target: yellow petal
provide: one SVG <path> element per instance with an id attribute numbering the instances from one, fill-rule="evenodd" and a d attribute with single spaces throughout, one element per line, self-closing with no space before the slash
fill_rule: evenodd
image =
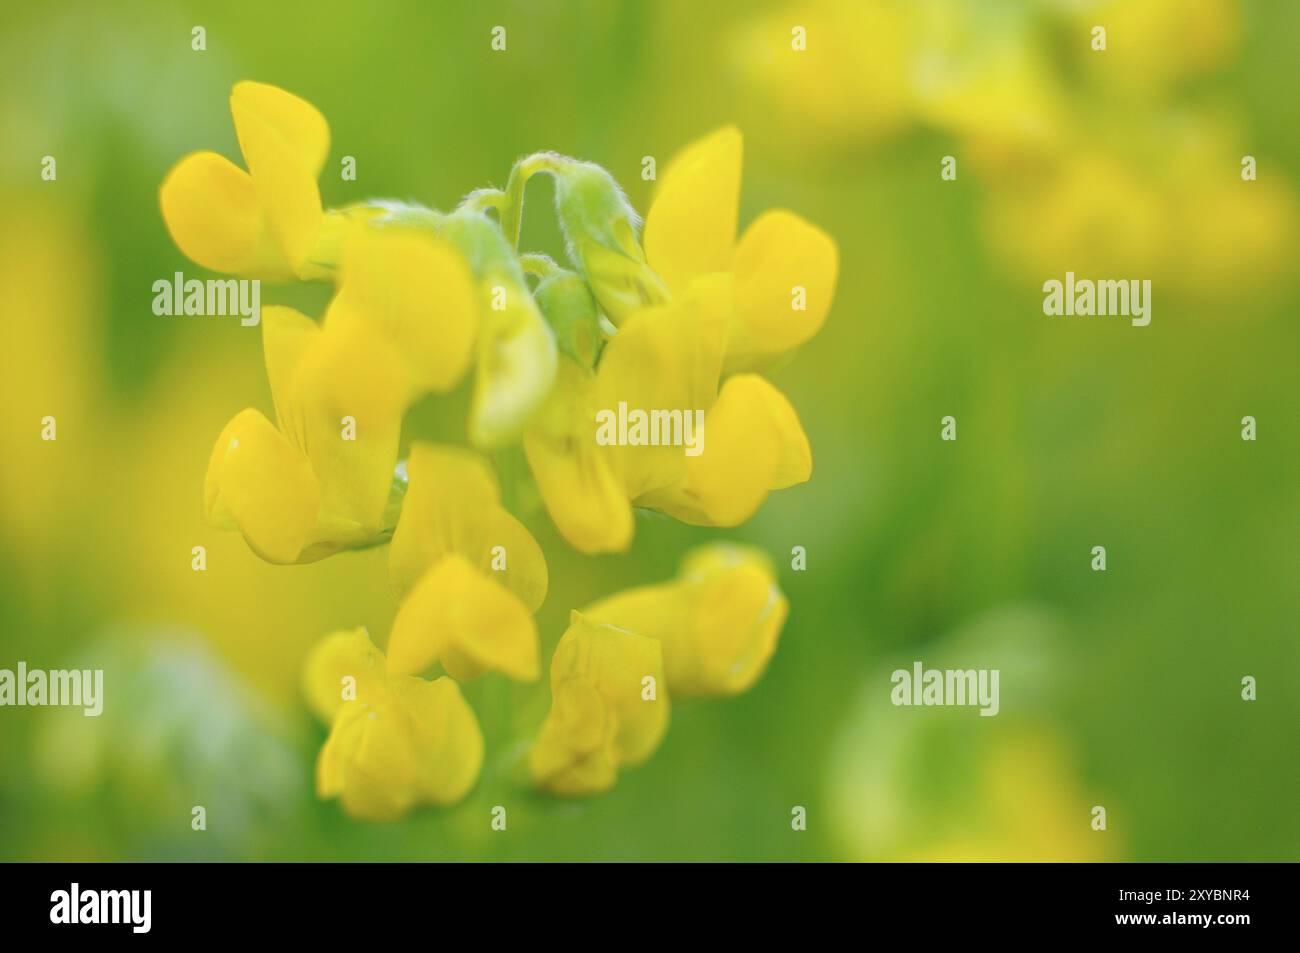
<path id="1" fill-rule="evenodd" d="M 771 564 L 765 554 L 753 548 L 729 544 L 711 544 L 689 553 L 677 580 L 664 584 L 639 587 L 615 594 L 582 610 L 587 618 L 658 639 L 662 643 L 667 685 L 674 697 L 732 695 L 748 689 L 762 673 L 773 654 L 789 605 L 777 586 Z"/>
<path id="2" fill-rule="evenodd" d="M 529 464 L 548 512 L 562 536 L 579 551 L 588 554 L 625 551 L 633 536 L 633 515 L 625 487 L 614 472 L 607 453 L 594 442 L 595 377 L 572 360 L 563 357 L 554 390 L 538 420 L 525 439 L 524 446 Z"/>
<path id="3" fill-rule="evenodd" d="M 535 784 L 563 796 L 584 796 L 601 793 L 613 787 L 617 777 L 618 765 L 614 744 L 616 726 L 613 714 L 589 678 L 577 677 L 562 682 L 553 689 L 552 707 L 529 754 L 530 773 Z"/>
<path id="4" fill-rule="evenodd" d="M 730 555 L 721 561 L 711 554 L 703 557 L 720 565 L 692 578 L 692 563 L 689 559 L 683 572 L 695 590 L 689 630 L 666 632 L 665 660 L 679 654 L 683 665 L 668 674 L 669 689 L 684 695 L 733 695 L 748 689 L 765 669 L 774 652 L 788 612 L 788 602 L 777 586 L 770 564 L 763 554 L 740 547 L 709 547 Z M 689 639 L 690 652 L 681 644 Z M 701 565 L 697 554 L 694 565 Z"/>
<path id="5" fill-rule="evenodd" d="M 736 526 L 750 518 L 762 503 L 770 490 L 806 480 L 811 471 L 811 453 L 804 433 L 789 403 L 768 381 L 755 375 L 738 375 L 728 379 L 716 403 L 706 416 L 702 453 L 685 459 L 685 477 L 677 484 L 636 499 L 638 505 L 655 508 L 675 518 L 695 525 Z"/>
<path id="6" fill-rule="evenodd" d="M 316 239 L 322 216 L 321 202 L 316 180 L 328 151 L 328 128 L 322 116 L 310 104 L 278 88 L 258 83 L 242 82 L 235 86 L 229 101 L 240 145 L 259 201 L 275 238 L 295 270 L 301 270 Z"/>
<path id="7" fill-rule="evenodd" d="M 486 460 L 473 452 L 448 446 L 419 443 L 413 445 L 408 462 L 408 487 L 390 550 L 390 576 L 399 597 L 404 596 L 431 565 L 448 555 L 458 554 L 479 570 L 500 582 L 521 600 L 530 613 L 538 610 L 545 598 L 548 583 L 547 568 L 543 552 L 527 529 L 500 505 L 498 483 Z"/>
<path id="8" fill-rule="evenodd" d="M 417 752 L 413 745 L 411 719 L 391 700 L 385 699 L 376 703 L 349 702 L 340 710 L 319 756 L 317 766 L 317 793 L 324 798 L 339 796 L 346 813 L 359 819 L 381 821 L 398 819 L 417 803 Z"/>
<path id="9" fill-rule="evenodd" d="M 168 230 L 179 249 L 195 263 L 215 271 L 273 280 L 284 280 L 292 277 L 292 269 L 270 234 L 252 180 L 247 173 L 222 156 L 212 152 L 197 152 L 184 157 L 170 171 L 160 187 L 160 207 Z"/>
<path id="10" fill-rule="evenodd" d="M 292 308 L 283 306 L 269 305 L 262 309 L 262 334 L 264 361 L 279 428 L 292 445 L 300 449 L 306 446 L 305 415 L 298 400 L 297 379 L 304 357 L 317 343 L 321 330 L 315 321 Z"/>
<path id="11" fill-rule="evenodd" d="M 671 163 L 661 179 L 644 227 L 644 245 L 649 263 L 674 292 L 680 293 L 696 275 L 727 270 L 730 266 L 736 236 L 743 150 L 742 136 L 737 128 L 728 126 L 686 147 Z"/>
<path id="12" fill-rule="evenodd" d="M 489 573 L 518 598 L 530 614 L 538 612 L 545 599 L 548 587 L 548 571 L 543 551 L 527 528 L 503 508 L 497 507 L 490 512 L 487 530 L 488 545 L 479 549 L 486 549 L 487 558 L 481 557 L 480 570 Z M 498 568 L 498 562 L 506 568 Z"/>
<path id="13" fill-rule="evenodd" d="M 824 322 L 833 299 L 838 269 L 838 249 L 829 235 L 789 211 L 775 210 L 762 214 L 745 232 L 735 253 L 735 317 L 732 324 L 725 368 L 726 372 L 761 368 L 776 356 L 807 341 L 818 332 Z"/>
<path id="14" fill-rule="evenodd" d="M 520 437 L 552 388 L 558 363 L 558 353 L 554 335 L 537 308 L 529 291 L 506 279 L 489 277 L 482 284 L 484 297 L 503 306 L 501 310 L 490 307 L 484 312 L 477 350 L 475 381 L 469 420 L 470 439 L 478 448 L 493 449 L 503 447 Z"/>
<path id="15" fill-rule="evenodd" d="M 323 330 L 299 360 L 297 372 L 287 400 L 277 399 L 288 435 L 301 434 L 302 448 L 310 459 L 321 486 L 321 511 L 332 522 L 322 529 L 329 537 L 356 543 L 375 540 L 380 534 L 393 479 L 402 419 L 410 389 L 403 359 L 386 340 L 359 327 Z"/>
<path id="16" fill-rule="evenodd" d="M 213 525 L 232 525 L 240 530 L 250 546 L 259 556 L 273 563 L 294 563 L 312 538 L 320 508 L 321 490 L 309 461 L 283 437 L 261 413 L 249 407 L 230 421 L 218 438 L 210 458 L 205 483 L 205 513 Z"/>
<path id="17" fill-rule="evenodd" d="M 362 324 L 386 336 L 408 362 L 409 375 L 417 392 L 444 392 L 454 387 L 466 371 L 479 320 L 478 294 L 463 256 L 433 236 L 407 229 L 362 226 L 352 228 L 344 250 L 341 287 L 327 315 L 326 324 Z"/>
<path id="18" fill-rule="evenodd" d="M 462 799 L 474 784 L 480 772 L 484 754 L 484 743 L 477 720 L 455 681 L 445 676 L 432 681 L 414 678 L 399 678 L 391 683 L 391 693 L 410 719 L 415 755 L 415 786 L 419 801 L 448 806 Z"/>
<path id="19" fill-rule="evenodd" d="M 538 677 L 538 636 L 532 616 L 518 598 L 458 555 L 450 555 L 429 569 L 407 596 L 396 616 L 388 648 L 388 672 L 394 676 L 414 674 L 441 660 L 453 676 L 463 681 L 494 669 L 515 680 L 530 681 Z"/>
<path id="20" fill-rule="evenodd" d="M 636 498 L 637 505 L 657 509 L 677 519 L 696 525 L 735 526 L 749 519 L 767 496 L 777 471 L 779 449 L 770 418 L 761 405 L 755 406 L 745 399 L 754 388 L 745 386 L 734 378 L 728 381 L 718 399 L 705 418 L 702 451 L 698 456 L 685 458 L 683 478 L 673 485 Z"/>
<path id="21" fill-rule="evenodd" d="M 309 706 L 320 720 L 330 725 L 346 701 L 374 702 L 386 690 L 387 674 L 383 655 L 374 645 L 364 627 L 332 633 L 312 648 L 304 666 L 303 687 Z"/>
<path id="22" fill-rule="evenodd" d="M 276 86 L 250 81 L 240 81 L 233 86 L 231 98 L 232 107 L 236 105 L 246 114 L 256 116 L 277 134 L 300 160 L 314 179 L 320 174 L 329 152 L 329 127 L 322 114 L 308 102 Z"/>
<path id="23" fill-rule="evenodd" d="M 662 648 L 657 640 L 612 626 L 598 623 L 577 612 L 572 612 L 570 625 L 557 645 L 551 664 L 551 681 L 553 698 L 565 683 L 575 679 L 586 679 L 604 701 L 615 724 L 614 753 L 619 764 L 630 765 L 642 762 L 658 747 L 667 728 L 669 709 L 668 695 L 664 685 Z M 654 698 L 650 699 L 647 679 L 654 679 Z"/>
<path id="24" fill-rule="evenodd" d="M 629 423 L 627 438 L 631 441 L 637 439 L 631 426 L 634 410 L 648 416 L 654 411 L 678 411 L 683 415 L 708 410 L 717 394 L 726 322 L 730 309 L 730 278 L 722 274 L 695 282 L 684 298 L 667 307 L 642 310 L 628 320 L 606 347 L 597 372 L 595 400 L 600 424 L 620 421 L 620 405 L 625 405 Z M 682 443 L 666 445 L 660 427 L 646 427 L 645 437 L 652 445 L 612 445 L 605 448 L 611 463 L 632 499 L 681 480 L 687 457 Z M 590 439 L 596 438 L 594 425 Z M 684 419 L 681 440 L 685 437 Z"/>
<path id="25" fill-rule="evenodd" d="M 745 374 L 732 377 L 723 388 L 724 394 L 731 385 L 736 400 L 766 414 L 772 426 L 772 436 L 777 447 L 775 472 L 769 485 L 771 489 L 781 489 L 805 482 L 811 477 L 812 469 L 811 447 L 796 412 L 784 394 L 763 377 Z"/>

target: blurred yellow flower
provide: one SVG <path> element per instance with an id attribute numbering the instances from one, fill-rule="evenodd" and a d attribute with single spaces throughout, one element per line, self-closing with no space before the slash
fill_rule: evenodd
<path id="1" fill-rule="evenodd" d="M 907 53 L 913 28 L 909 15 L 910 0 L 803 0 L 761 13 L 739 25 L 729 41 L 730 59 L 745 86 L 753 90 L 764 120 L 774 118 L 800 142 L 873 142 L 895 135 L 912 122 Z"/>
<path id="2" fill-rule="evenodd" d="M 317 761 L 317 794 L 323 798 L 339 797 L 346 812 L 356 818 L 379 821 L 396 819 L 422 804 L 449 805 L 461 800 L 478 778 L 484 751 L 482 735 L 475 717 L 454 680 L 445 676 L 432 681 L 409 677 L 389 677 L 382 654 L 371 642 L 364 628 L 333 633 L 316 646 L 305 664 L 304 689 L 313 711 L 332 728 Z"/>
<path id="3" fill-rule="evenodd" d="M 628 320 L 607 345 L 594 373 L 565 357 L 556 389 L 524 442 L 527 456 L 548 511 L 562 534 L 579 551 L 591 553 L 626 550 L 633 535 L 632 505 L 645 506 L 697 525 L 734 526 L 751 517 L 770 491 L 803 482 L 811 475 L 811 449 L 796 414 L 784 396 L 766 380 L 753 374 L 733 375 L 719 388 L 733 277 L 724 273 L 694 279 L 687 290 L 668 305 L 642 310 Z M 704 414 L 701 453 L 689 455 L 676 445 L 603 445 L 596 442 L 596 412 L 622 405 L 635 408 L 697 408 Z"/>
<path id="4" fill-rule="evenodd" d="M 832 743 L 828 763 L 827 803 L 838 855 L 852 861 L 1089 861 L 1121 856 L 1120 832 L 1093 828 L 1093 806 L 1109 807 L 1112 815 L 1123 813 L 1117 804 L 1101 794 L 1073 755 L 1071 739 L 1059 726 L 1058 712 L 1071 657 L 1064 622 L 1055 611 L 1030 604 L 1010 603 L 972 618 L 948 635 L 891 660 L 882 660 L 866 679 Z M 923 657 L 931 667 L 982 665 L 998 672 L 1004 691 L 997 717 L 982 717 L 963 704 L 916 708 L 900 706 L 890 689 L 891 671 Z"/>
<path id="5" fill-rule="evenodd" d="M 762 674 L 774 652 L 788 612 L 788 602 L 777 585 L 770 559 L 760 550 L 747 546 L 719 543 L 700 547 L 687 554 L 675 581 L 625 590 L 581 610 L 584 618 L 656 638 L 662 645 L 667 688 L 675 697 L 736 695 L 750 688 Z"/>
<path id="6" fill-rule="evenodd" d="M 1087 3 L 1057 3 L 1057 8 L 1082 34 L 1096 24 L 1104 24 L 1109 37 L 1105 58 L 1095 56 L 1089 47 L 1081 47 L 1076 56 L 1077 65 L 1090 71 L 1090 80 L 1114 87 L 1123 94 L 1151 99 L 1167 95 L 1175 86 L 1227 66 L 1240 49 L 1242 30 L 1241 3 L 1237 0 L 1145 0 L 1139 4 L 1123 0 L 1091 0 Z"/>
<path id="7" fill-rule="evenodd" d="M 1088 802 L 1084 799 L 1059 739 L 1050 732 L 1028 730 L 994 742 L 971 785 L 970 799 L 981 808 L 978 818 L 964 831 L 943 834 L 929 842 L 901 848 L 889 858 L 907 862 L 1095 862 L 1115 859 L 1114 835 L 1092 830 Z"/>
<path id="8" fill-rule="evenodd" d="M 500 490 L 488 463 L 471 451 L 419 443 L 412 448 L 408 464 L 409 484 L 390 549 L 390 574 L 403 602 L 398 612 L 388 646 L 389 668 L 395 674 L 414 674 L 438 662 L 456 678 L 464 682 L 492 669 L 523 682 L 539 677 L 537 629 L 532 615 L 544 601 L 548 580 L 544 554 L 527 529 L 500 505 Z"/>
<path id="9" fill-rule="evenodd" d="M 613 787 L 620 767 L 636 765 L 649 757 L 661 742 L 669 719 L 669 700 L 662 687 L 663 673 L 662 651 L 658 640 L 595 622 L 574 611 L 569 627 L 556 647 L 551 666 L 552 706 L 530 755 L 530 768 L 535 784 L 558 795 L 576 796 L 600 793 Z"/>
<path id="10" fill-rule="evenodd" d="M 248 172 L 216 153 L 205 151 L 188 154 L 169 172 L 160 189 L 161 213 L 176 244 L 192 261 L 216 271 L 271 280 L 322 277 L 320 265 L 311 259 L 325 222 L 316 181 L 329 151 L 329 129 L 324 117 L 309 103 L 277 87 L 245 80 L 234 85 L 230 99 L 231 111 Z"/>
<path id="11" fill-rule="evenodd" d="M 1217 107 L 1190 95 L 1195 80 L 1227 67 L 1242 48 L 1243 17 L 1235 0 L 1051 0 L 1039 3 L 972 4 L 957 0 L 812 0 L 739 24 L 732 39 L 739 76 L 765 110 L 774 102 L 784 140 L 803 143 L 808 136 L 843 144 L 878 145 L 913 128 L 935 130 L 954 139 L 946 151 L 990 190 L 984 209 L 986 235 L 1007 269 L 1037 287 L 1049 273 L 1143 274 L 1176 294 L 1231 295 L 1268 293 L 1293 273 L 1288 256 L 1300 229 L 1294 185 L 1274 176 L 1244 183 L 1237 173 L 1250 136 L 1216 120 Z M 671 281 L 671 266 L 657 263 L 653 208 L 646 225 L 646 248 L 652 262 Z M 805 32 L 805 48 L 793 50 L 784 38 L 792 23 Z M 1105 30 L 1105 49 L 1094 48 L 1097 27 Z"/>
<path id="12" fill-rule="evenodd" d="M 1241 157 L 1232 145 L 1242 137 L 1229 120 L 1206 113 L 1176 113 L 1155 120 L 1150 117 L 1113 116 L 1095 119 L 1060 158 L 1025 169 L 1016 183 L 994 183 L 984 217 L 989 240 L 1026 280 L 1041 281 L 1043 276 L 1071 270 L 1085 274 L 1140 274 L 1190 294 L 1207 295 L 1270 290 L 1293 276 L 1291 261 L 1299 223 L 1295 191 L 1276 176 L 1247 182 L 1238 175 Z M 1096 144 L 1111 141 L 1127 142 L 1124 152 Z"/>
<path id="13" fill-rule="evenodd" d="M 682 295 L 699 278 L 724 272 L 732 275 L 722 369 L 724 373 L 768 367 L 773 359 L 807 341 L 819 331 L 831 306 L 838 272 L 838 248 L 827 234 L 791 212 L 778 209 L 764 212 L 736 242 L 740 192 L 743 142 L 739 129 L 728 126 L 688 145 L 667 165 L 646 218 L 644 244 L 648 262 L 675 295 Z"/>

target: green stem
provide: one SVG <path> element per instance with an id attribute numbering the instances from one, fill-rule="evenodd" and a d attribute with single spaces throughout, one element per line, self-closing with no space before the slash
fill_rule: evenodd
<path id="1" fill-rule="evenodd" d="M 539 172 L 557 173 L 568 159 L 556 153 L 550 152 L 539 152 L 524 158 L 515 163 L 506 186 L 504 204 L 499 206 L 502 230 L 512 249 L 517 249 L 521 231 L 525 188 L 529 178 Z"/>
<path id="2" fill-rule="evenodd" d="M 525 273 L 540 278 L 546 278 L 562 274 L 567 271 L 559 265 L 549 256 L 542 253 L 526 253 L 519 256 L 519 261 Z"/>

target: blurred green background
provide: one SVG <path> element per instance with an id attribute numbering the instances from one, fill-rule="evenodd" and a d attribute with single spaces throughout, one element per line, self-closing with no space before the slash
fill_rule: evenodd
<path id="1" fill-rule="evenodd" d="M 957 2 L 581 2 L 153 3 L 9 4 L 0 31 L 0 208 L 0 355 L 0 667 L 103 666 L 107 700 L 102 719 L 49 709 L 0 709 L 0 859 L 942 859 L 1295 860 L 1300 845 L 1298 659 L 1297 183 L 1300 179 L 1300 6 L 1287 2 Z M 237 410 L 270 407 L 258 333 L 231 319 L 154 317 L 151 284 L 177 270 L 204 277 L 171 243 L 158 212 L 157 185 L 180 156 L 207 147 L 240 160 L 226 102 L 232 83 L 247 78 L 279 85 L 313 102 L 330 122 L 333 143 L 320 188 L 326 205 L 387 196 L 448 208 L 473 187 L 502 184 L 517 156 L 549 148 L 607 166 L 643 214 L 652 193 L 640 166 L 729 121 L 747 136 L 740 227 L 770 206 L 790 207 L 836 237 L 843 266 L 828 324 L 775 379 L 797 408 L 814 447 L 813 481 L 773 495 L 749 525 L 717 532 L 644 515 L 629 555 L 583 558 L 560 541 L 529 485 L 521 454 L 502 462 L 510 503 L 546 550 L 552 587 L 539 619 L 544 664 L 572 609 L 622 587 L 670 578 L 684 549 L 719 537 L 752 541 L 774 555 L 792 611 L 770 670 L 750 692 L 733 700 L 675 704 L 664 746 L 602 798 L 569 802 L 536 795 L 518 781 L 519 757 L 546 710 L 546 689 L 488 677 L 466 688 L 489 745 L 482 778 L 463 804 L 383 826 L 355 822 L 311 794 L 311 769 L 323 736 L 298 695 L 302 657 L 324 633 L 364 623 L 382 642 L 395 612 L 382 549 L 298 567 L 272 567 L 202 521 L 201 486 L 212 440 Z M 889 672 L 917 658 L 932 666 L 1001 667 L 1001 715 L 889 705 Z M 1082 276 L 1153 279 L 1153 323 L 1044 317 L 1040 285 L 1070 269 Z M 426 400 L 409 418 L 404 439 L 462 439 L 464 402 Z M 562 254 L 545 182 L 530 190 L 523 247 Z M 320 312 L 327 289 L 265 289 L 263 300 Z M 1108 25 L 1108 51 L 1089 49 L 1092 25 Z M 490 831 L 490 808 L 507 806 L 509 830 Z M 58 417 L 58 442 L 38 439 L 44 415 Z M 1259 181 L 1240 180 L 1244 154 L 1258 157 Z M 338 179 L 341 156 L 357 157 L 356 182 Z M 938 439 L 943 415 L 958 419 L 957 442 Z M 208 831 L 190 830 L 194 804 L 208 807 Z M 957 181 L 940 180 L 941 156 L 958 158 Z M 1090 830 L 1091 806 L 1107 807 L 1108 830 Z M 1107 546 L 1107 572 L 1089 570 L 1094 545 Z M 1258 441 L 1239 438 L 1243 415 L 1258 419 Z M 207 546 L 208 571 L 190 570 L 194 545 Z M 507 27 L 508 50 L 489 49 L 494 25 Z M 57 181 L 40 179 L 42 156 L 57 157 Z M 807 571 L 789 569 L 794 545 L 807 547 Z M 1244 675 L 1258 679 L 1258 701 L 1240 699 Z M 792 807 L 807 808 L 807 831 L 791 830 Z M 806 27 L 808 50 L 791 50 L 793 27 Z M 193 26 L 205 27 L 207 50 L 191 50 Z"/>

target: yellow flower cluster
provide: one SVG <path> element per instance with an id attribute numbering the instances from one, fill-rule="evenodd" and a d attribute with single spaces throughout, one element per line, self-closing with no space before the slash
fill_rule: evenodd
<path id="1" fill-rule="evenodd" d="M 239 531 L 255 553 L 272 564 L 308 563 L 342 551 L 389 543 L 389 574 L 400 602 L 384 655 L 363 630 L 339 631 L 319 644 L 306 664 L 305 691 L 314 711 L 331 729 L 317 764 L 318 791 L 358 818 L 391 819 L 421 804 L 451 804 L 473 787 L 483 761 L 483 734 L 458 685 L 492 672 L 526 683 L 540 678 L 537 613 L 548 591 L 547 562 L 532 534 L 505 507 L 493 468 L 475 449 L 415 442 L 401 459 L 403 420 L 416 400 L 457 389 L 473 370 L 467 435 L 479 451 L 522 444 L 545 507 L 563 538 L 583 553 L 625 551 L 632 543 L 634 505 L 702 526 L 734 526 L 751 517 L 769 493 L 810 479 L 809 443 L 791 403 L 760 373 L 818 333 L 831 305 L 838 269 L 837 247 L 826 234 L 787 210 L 767 211 L 737 237 L 743 140 L 737 129 L 726 128 L 687 147 L 666 169 L 639 239 L 640 220 L 613 179 L 601 167 L 545 152 L 519 161 L 505 190 L 474 191 L 451 213 L 381 201 L 324 209 L 316 180 L 330 150 L 328 125 L 310 104 L 276 87 L 241 81 L 229 101 L 247 171 L 211 151 L 188 155 L 168 174 L 159 192 L 163 217 L 178 247 L 200 266 L 250 279 L 328 281 L 335 290 L 320 322 L 281 305 L 262 309 L 262 344 L 276 420 L 246 408 L 227 424 L 213 447 L 204 488 L 205 511 L 212 524 Z M 669 696 L 732 695 L 753 685 L 773 653 L 788 606 L 760 552 L 713 543 L 688 554 L 678 580 L 619 593 L 575 613 L 550 662 L 552 706 L 529 756 L 534 781 L 557 794 L 589 794 L 610 788 L 620 766 L 641 762 L 655 750 L 667 727 Z M 601 442 L 595 426 L 602 408 L 659 408 L 701 415 L 698 453 L 656 441 Z M 557 211 L 575 271 L 516 249 L 526 179 L 538 171 L 556 177 Z M 437 665 L 447 674 L 432 681 L 419 677 Z"/>
<path id="2" fill-rule="evenodd" d="M 961 178 L 973 173 L 988 189 L 983 222 L 989 243 L 1010 270 L 1031 283 L 1069 269 L 1085 274 L 1139 273 L 1185 293 L 1232 294 L 1263 289 L 1289 277 L 1300 209 L 1293 186 L 1273 174 L 1244 183 L 1240 174 L 1250 138 L 1234 110 L 1202 92 L 1203 82 L 1233 62 L 1243 31 L 1241 5 L 1231 0 L 1091 0 L 983 5 L 954 0 L 802 0 L 796 5 L 764 12 L 737 26 L 730 39 L 736 71 L 763 109 L 775 115 L 787 140 L 874 149 L 912 130 L 933 130 L 951 139 Z M 791 23 L 804 32 L 804 50 L 790 49 Z"/>

